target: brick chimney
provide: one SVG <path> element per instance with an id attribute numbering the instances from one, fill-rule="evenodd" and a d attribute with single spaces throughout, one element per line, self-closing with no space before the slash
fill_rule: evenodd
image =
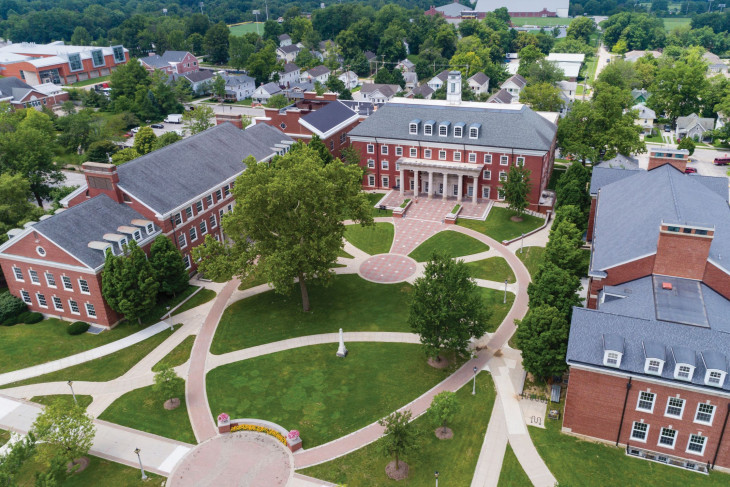
<path id="1" fill-rule="evenodd" d="M 95 162 L 85 162 L 82 166 L 86 178 L 88 189 L 88 196 L 91 198 L 100 194 L 105 194 L 114 200 L 119 204 L 123 201 L 121 192 L 118 188 L 119 177 L 117 172 L 117 168 L 114 164 Z"/>
<path id="2" fill-rule="evenodd" d="M 699 280 L 703 278 L 715 230 L 713 226 L 680 224 L 661 222 L 653 273 L 663 275 Z"/>
<path id="3" fill-rule="evenodd" d="M 649 171 L 653 169 L 667 164 L 671 165 L 680 171 L 684 173 L 689 156 L 689 151 L 685 149 L 674 149 L 657 147 L 650 149 L 648 168 Z"/>

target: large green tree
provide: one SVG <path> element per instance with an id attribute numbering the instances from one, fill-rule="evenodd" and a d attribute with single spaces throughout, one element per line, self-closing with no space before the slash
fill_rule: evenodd
<path id="1" fill-rule="evenodd" d="M 198 105 L 195 110 L 185 111 L 183 115 L 183 120 L 192 135 L 199 133 L 214 126 L 214 112 L 212 108 L 208 106 Z"/>
<path id="2" fill-rule="evenodd" d="M 75 462 L 78 458 L 87 454 L 92 446 L 95 435 L 95 429 L 92 418 L 88 415 L 83 408 L 75 404 L 70 406 L 58 401 L 49 405 L 36 418 L 31 428 L 31 432 L 38 441 L 44 443 L 44 456 L 48 459 L 59 458 L 66 462 Z"/>
<path id="3" fill-rule="evenodd" d="M 143 250 L 137 246 L 136 241 L 132 240 L 128 243 L 126 255 L 113 255 L 111 250 L 107 250 L 104 270 L 102 276 L 102 294 L 112 310 L 125 315 L 129 320 L 136 319 L 141 326 L 141 319 L 155 304 L 160 285 L 156 278 L 155 273 Z"/>
<path id="4" fill-rule="evenodd" d="M 229 38 L 230 32 L 225 22 L 221 21 L 211 26 L 204 35 L 204 49 L 207 56 L 206 60 L 211 63 L 216 64 L 222 64 L 228 62 Z"/>
<path id="5" fill-rule="evenodd" d="M 565 360 L 569 330 L 569 323 L 564 314 L 554 307 L 542 305 L 537 307 L 532 307 L 523 320 L 517 322 L 518 326 L 516 336 L 517 342 L 522 352 L 522 364 L 525 369 L 536 377 L 546 379 L 563 373 L 567 366 Z"/>
<path id="6" fill-rule="evenodd" d="M 157 137 L 151 127 L 147 126 L 140 128 L 134 138 L 134 143 L 133 145 L 134 149 L 138 154 L 143 155 L 153 151 L 157 140 Z"/>
<path id="7" fill-rule="evenodd" d="M 418 334 L 428 356 L 440 360 L 439 352 L 450 350 L 462 357 L 466 354 L 470 340 L 482 336 L 486 331 L 489 312 L 484 306 L 479 288 L 471 278 L 468 269 L 463 261 L 455 261 L 441 254 L 435 254 L 425 266 L 424 275 L 415 280 L 408 320 L 412 330 Z"/>
<path id="8" fill-rule="evenodd" d="M 567 34 L 568 38 L 579 39 L 587 44 L 591 36 L 596 30 L 595 20 L 589 17 L 576 17 L 570 24 L 567 30 Z"/>
<path id="9" fill-rule="evenodd" d="M 523 166 L 512 166 L 508 172 L 506 181 L 503 184 L 503 188 L 505 199 L 510 209 L 516 212 L 518 217 L 522 216 L 529 204 L 528 198 L 531 188 L 530 171 Z"/>
<path id="10" fill-rule="evenodd" d="M 372 224 L 371 211 L 365 195 L 360 192 L 363 171 L 359 166 L 345 165 L 337 159 L 325 165 L 317 152 L 302 144 L 297 144 L 293 150 L 270 163 L 258 164 L 252 156 L 246 159 L 247 168 L 238 179 L 233 191 L 236 201 L 233 212 L 223 219 L 223 229 L 232 241 L 231 245 L 220 243 L 207 235 L 204 246 L 194 248 L 194 258 L 200 259 L 199 270 L 214 279 L 233 275 L 246 276 L 254 269 L 280 293 L 290 293 L 295 280 L 299 281 L 303 311 L 309 311 L 310 307 L 307 284 L 313 281 L 328 283 L 333 275 L 331 269 L 343 244 L 345 228 L 342 221 L 345 216 L 363 224 Z"/>
<path id="11" fill-rule="evenodd" d="M 161 235 L 155 239 L 150 248 L 150 253 L 149 260 L 155 275 L 156 280 L 160 283 L 159 292 L 173 296 L 182 291 L 187 287 L 189 280 L 189 276 L 182 259 L 182 255 L 173 242 L 167 236 Z"/>
<path id="12" fill-rule="evenodd" d="M 0 175 L 0 244 L 8 239 L 7 233 L 10 229 L 17 228 L 27 221 L 35 220 L 44 214 L 43 209 L 30 203 L 29 198 L 31 196 L 30 185 L 20 174 L 5 173 Z"/>
<path id="13" fill-rule="evenodd" d="M 583 266 L 583 255 L 580 249 L 582 242 L 582 232 L 577 228 L 575 224 L 562 218 L 557 224 L 554 222 L 545 250 L 544 257 L 545 261 L 551 262 L 561 269 L 569 271 L 576 276 L 581 277 L 585 274 L 586 270 Z M 575 208 L 573 205 L 567 208 Z"/>
<path id="14" fill-rule="evenodd" d="M 563 108 L 564 102 L 560 95 L 560 89 L 549 83 L 542 82 L 535 84 L 529 84 L 520 92 L 520 102 L 527 104 L 534 110 L 539 111 L 558 112 Z"/>
<path id="15" fill-rule="evenodd" d="M 705 76 L 707 65 L 703 58 L 701 49 L 691 49 L 686 52 L 677 60 L 664 59 L 656 73 L 653 84 L 650 88 L 651 96 L 646 103 L 659 113 L 665 113 L 673 122 L 678 117 L 700 112 L 702 108 L 704 95 L 710 85 Z"/>
<path id="16" fill-rule="evenodd" d="M 580 300 L 577 292 L 580 287 L 580 281 L 578 277 L 573 274 L 568 270 L 562 269 L 550 261 L 547 261 L 542 264 L 537 272 L 533 281 L 528 285 L 529 307 L 533 308 L 544 305 L 551 306 L 557 308 L 562 315 L 568 320 L 572 312 L 572 307 L 580 305 Z"/>

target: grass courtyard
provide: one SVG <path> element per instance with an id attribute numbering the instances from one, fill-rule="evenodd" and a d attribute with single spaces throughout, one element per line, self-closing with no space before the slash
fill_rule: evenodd
<path id="1" fill-rule="evenodd" d="M 371 255 L 381 254 L 389 252 L 394 238 L 394 228 L 393 224 L 385 222 L 378 222 L 371 226 L 363 226 L 359 224 L 347 225 L 345 232 L 345 239 L 353 245 L 363 251 Z"/>
<path id="2" fill-rule="evenodd" d="M 213 416 L 225 411 L 233 418 L 256 418 L 272 421 L 287 429 L 299 429 L 305 448 L 310 448 L 344 436 L 377 420 L 421 395 L 451 374 L 454 370 L 433 368 L 428 365 L 422 347 L 414 344 L 353 342 L 345 344 L 350 352 L 345 359 L 335 357 L 337 344 L 328 344 L 305 347 L 259 357 L 219 367 L 208 373 L 206 381 L 207 395 Z"/>
<path id="3" fill-rule="evenodd" d="M 300 473 L 350 487 L 404 485 L 411 487 L 430 487 L 434 485 L 434 470 L 438 471 L 440 480 L 444 486 L 467 486 L 471 484 L 472 479 L 496 395 L 492 379 L 488 373 L 482 372 L 477 376 L 477 393 L 472 397 L 471 390 L 471 382 L 460 389 L 457 393 L 458 402 L 461 406 L 450 426 L 454 432 L 454 437 L 449 440 L 438 440 L 434 434 L 434 428 L 428 413 L 416 419 L 414 423 L 424 436 L 419 442 L 420 448 L 402 458 L 410 467 L 408 479 L 398 482 L 388 479 L 385 474 L 385 467 L 392 459 L 384 456 L 378 450 L 379 441 L 334 460 L 326 463 L 297 471 Z"/>
<path id="4" fill-rule="evenodd" d="M 74 397 L 70 394 L 63 394 L 61 395 L 53 395 L 37 396 L 30 398 L 31 401 L 39 404 L 48 405 L 59 402 L 67 407 L 71 407 L 74 403 Z M 81 407 L 86 408 L 90 405 L 93 399 L 91 395 L 82 395 L 76 394 L 76 400 Z"/>
<path id="5" fill-rule="evenodd" d="M 516 281 L 515 276 L 511 268 L 505 259 L 501 257 L 493 257 L 478 261 L 470 262 L 466 264 L 470 271 L 471 277 L 479 279 L 501 282 L 506 278 L 510 284 Z"/>
<path id="6" fill-rule="evenodd" d="M 408 283 L 390 284 L 378 284 L 367 281 L 355 275 L 337 275 L 329 286 L 309 284 L 308 288 L 311 307 L 311 312 L 302 312 L 299 286 L 295 286 L 288 296 L 269 291 L 235 302 L 226 309 L 218 326 L 211 348 L 212 353 L 221 354 L 245 348 L 299 336 L 337 332 L 340 327 L 347 331 L 410 331 L 407 320 L 411 287 Z"/>
<path id="7" fill-rule="evenodd" d="M 505 291 L 485 288 L 480 288 L 486 308 L 491 312 L 489 319 L 487 321 L 487 332 L 493 332 L 497 329 L 504 319 L 512 306 L 515 296 L 513 293 L 507 292 L 507 296 L 506 303 L 504 303 L 504 292 Z"/>
<path id="8" fill-rule="evenodd" d="M 448 258 L 455 258 L 487 251 L 489 250 L 489 246 L 467 235 L 452 231 L 443 231 L 434 235 L 425 241 L 408 255 L 418 262 L 424 262 L 430 259 L 434 252 L 444 253 Z"/>
<path id="9" fill-rule="evenodd" d="M 374 207 L 378 202 L 386 196 L 385 194 L 381 193 L 365 193 L 370 205 L 372 208 L 372 217 L 392 217 L 392 210 L 382 210 Z"/>
<path id="10" fill-rule="evenodd" d="M 533 279 L 540 266 L 542 262 L 545 249 L 544 247 L 532 246 L 524 247 L 521 253 L 518 249 L 515 255 L 521 260 L 529 272 Z"/>
<path id="11" fill-rule="evenodd" d="M 515 212 L 503 207 L 492 207 L 485 221 L 461 219 L 456 223 L 461 226 L 475 230 L 488 236 L 500 242 L 518 237 L 523 233 L 527 233 L 543 225 L 544 219 L 525 214 L 522 221 L 518 222 L 511 221 L 511 217 L 516 215 Z"/>
<path id="12" fill-rule="evenodd" d="M 62 482 L 58 482 L 57 487 L 95 487 L 99 486 L 130 487 L 158 487 L 164 485 L 165 478 L 146 471 L 149 480 L 142 482 L 139 468 L 128 466 L 94 456 L 88 455 L 90 462 L 87 468 L 82 472 L 70 476 Z M 17 477 L 13 479 L 19 487 L 30 487 L 35 486 L 35 472 L 40 471 L 47 468 L 47 464 L 36 454 L 25 463 L 18 473 Z"/>
<path id="13" fill-rule="evenodd" d="M 183 364 L 189 360 L 191 352 L 196 336 L 197 335 L 191 335 L 186 338 L 156 364 L 152 367 L 152 371 L 155 372 L 162 369 L 162 365 L 166 364 L 172 367 L 176 367 Z"/>
<path id="14" fill-rule="evenodd" d="M 208 302 L 215 298 L 216 292 L 212 290 L 208 289 L 202 289 L 192 297 L 176 310 L 172 315 L 173 316 L 184 312 Z"/>
<path id="15" fill-rule="evenodd" d="M 505 453 L 502 465 L 502 469 L 499 478 L 498 487 L 530 487 L 532 484 L 515 455 L 510 445 L 508 443 Z"/>

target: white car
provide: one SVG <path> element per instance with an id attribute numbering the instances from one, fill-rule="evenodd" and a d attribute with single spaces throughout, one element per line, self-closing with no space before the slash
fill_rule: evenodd
<path id="1" fill-rule="evenodd" d="M 140 130 L 140 127 L 135 127 L 131 129 L 131 131 L 134 135 L 135 134 Z"/>
<path id="2" fill-rule="evenodd" d="M 184 137 L 185 133 L 184 130 L 179 129 L 175 129 L 174 131 L 178 136 L 183 137 Z"/>

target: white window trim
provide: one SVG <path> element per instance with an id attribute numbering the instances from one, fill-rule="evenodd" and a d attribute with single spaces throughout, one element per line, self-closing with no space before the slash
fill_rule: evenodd
<path id="1" fill-rule="evenodd" d="M 402 156 L 403 154 L 403 148 L 402 146 L 399 146 L 395 147 L 395 155 L 398 156 Z"/>
<path id="2" fill-rule="evenodd" d="M 375 153 L 375 149 L 373 144 L 367 144 L 366 151 L 369 154 L 373 154 Z"/>
<path id="3" fill-rule="evenodd" d="M 22 271 L 19 267 L 15 266 L 12 267 L 15 280 L 18 282 L 25 282 L 24 275 Z M 17 277 L 19 273 L 21 277 Z"/>
<path id="4" fill-rule="evenodd" d="M 215 214 L 211 214 L 210 216 L 210 220 L 209 221 L 211 229 L 215 229 L 217 226 L 217 219 Z"/>
<path id="5" fill-rule="evenodd" d="M 716 369 L 708 369 L 706 372 L 704 381 L 705 385 L 721 388 L 724 384 L 727 372 Z M 719 382 L 717 383 L 709 381 L 712 373 L 720 374 Z"/>
<path id="6" fill-rule="evenodd" d="M 191 260 L 189 256 L 187 254 L 183 256 L 183 260 L 185 265 L 185 268 L 186 270 L 191 268 Z"/>
<path id="7" fill-rule="evenodd" d="M 203 219 L 202 221 L 201 219 L 200 226 L 199 230 L 202 236 L 208 233 L 208 229 L 207 220 Z"/>
<path id="8" fill-rule="evenodd" d="M 462 138 L 463 136 L 463 127 L 459 126 L 455 126 L 454 128 L 454 132 L 453 134 L 455 138 Z M 458 130 L 458 135 L 457 133 Z"/>
<path id="9" fill-rule="evenodd" d="M 390 179 L 389 181 L 389 176 L 381 176 L 381 185 L 386 188 L 389 187 Z"/>
<path id="10" fill-rule="evenodd" d="M 185 233 L 186 232 L 181 232 L 178 236 L 178 240 L 182 235 L 183 239 L 183 243 L 181 246 L 179 243 L 179 239 L 178 241 L 178 243 L 181 249 L 187 247 L 187 237 Z"/>
<path id="11" fill-rule="evenodd" d="M 633 421 L 630 435 L 630 439 L 633 441 L 637 441 L 642 443 L 646 443 L 648 439 L 649 434 L 650 426 L 649 424 L 637 421 Z M 634 437 L 635 426 L 638 424 L 646 425 L 646 429 L 644 432 L 645 436 L 644 439 L 641 439 Z"/>
<path id="12" fill-rule="evenodd" d="M 674 376 L 675 379 L 690 382 L 692 379 L 694 373 L 695 367 L 689 364 L 682 363 L 678 363 L 675 367 Z M 680 367 L 688 367 L 689 369 L 689 374 L 687 378 L 679 376 Z"/>
<path id="13" fill-rule="evenodd" d="M 95 307 L 92 303 L 85 303 L 85 305 L 84 305 L 87 317 L 93 318 L 97 318 Z M 94 314 L 91 314 L 89 311 L 89 306 L 90 306 L 93 308 Z"/>
<path id="14" fill-rule="evenodd" d="M 80 310 L 78 307 L 78 302 L 74 300 L 70 299 L 68 301 L 69 309 L 70 313 L 76 315 L 80 315 Z M 74 311 L 73 309 L 72 302 L 76 304 L 77 311 Z"/>
<path id="15" fill-rule="evenodd" d="M 29 269 L 28 274 L 29 272 L 29 278 L 31 283 L 35 285 L 41 285 L 40 278 L 38 275 L 38 272 L 32 269 Z M 33 276 L 35 272 L 35 278 L 34 280 Z"/>
<path id="16" fill-rule="evenodd" d="M 61 281 L 63 285 L 63 289 L 66 290 L 73 291 L 73 285 L 70 277 L 68 276 L 62 275 L 61 277 Z M 67 279 L 68 281 L 68 286 L 67 283 Z"/>
<path id="17" fill-rule="evenodd" d="M 424 158 L 427 159 L 431 159 L 432 157 L 432 149 L 424 149 Z"/>
<path id="18" fill-rule="evenodd" d="M 668 397 L 664 415 L 671 418 L 682 419 L 684 411 L 686 404 L 686 400 L 675 396 L 676 397 Z M 682 405 L 680 409 L 680 413 L 677 415 L 671 414 L 669 413 L 670 403 L 672 399 L 682 401 Z M 670 407 L 676 407 L 675 405 Z"/>
<path id="19" fill-rule="evenodd" d="M 414 123 L 410 123 L 409 126 L 409 134 L 417 134 L 418 132 L 418 124 Z"/>
<path id="20" fill-rule="evenodd" d="M 664 361 L 659 359 L 653 358 L 646 358 L 645 363 L 644 372 L 651 375 L 661 376 L 663 371 Z M 654 366 L 659 367 L 657 371 L 650 370 L 650 366 Z M 658 364 L 654 364 L 655 361 Z"/>
<path id="21" fill-rule="evenodd" d="M 503 187 L 501 186 L 500 185 L 497 189 L 498 193 L 498 201 L 504 201 L 506 197 L 506 195 Z"/>
<path id="22" fill-rule="evenodd" d="M 38 303 L 38 306 L 43 308 L 48 309 L 48 305 L 47 300 L 44 294 L 36 292 L 36 299 Z M 43 300 L 44 300 L 46 304 L 44 306 L 41 302 L 40 296 L 43 296 Z"/>
<path id="23" fill-rule="evenodd" d="M 659 436 L 657 442 L 657 446 L 664 448 L 670 449 L 674 449 L 676 444 L 678 435 L 678 431 L 671 428 L 665 427 L 661 427 Z M 663 435 L 665 430 L 673 431 L 676 433 L 672 439 L 672 444 L 670 445 L 661 442 Z"/>
<path id="24" fill-rule="evenodd" d="M 56 296 L 52 296 L 52 301 L 54 306 L 54 310 L 59 311 L 64 311 L 62 300 L 58 297 Z M 56 301 L 57 299 L 60 303 L 61 307 L 59 308 Z"/>
<path id="25" fill-rule="evenodd" d="M 604 355 L 603 364 L 606 366 L 618 368 L 620 366 L 623 354 L 617 351 L 611 350 L 605 350 Z M 616 360 L 616 364 L 609 363 L 609 359 L 611 355 L 615 355 Z"/>
<path id="26" fill-rule="evenodd" d="M 368 159 L 367 162 L 367 167 L 370 169 L 375 169 L 375 160 L 373 159 Z"/>
<path id="27" fill-rule="evenodd" d="M 428 136 L 432 136 L 433 134 L 433 128 L 434 128 L 433 124 L 425 124 L 424 127 L 424 135 Z"/>
<path id="28" fill-rule="evenodd" d="M 476 163 L 476 153 L 472 152 L 471 151 L 468 155 L 468 162 L 471 163 Z"/>
<path id="29" fill-rule="evenodd" d="M 508 166 L 509 164 L 509 157 L 507 156 L 500 156 L 500 165 L 504 166 Z"/>
<path id="30" fill-rule="evenodd" d="M 57 288 L 57 284 L 55 284 L 55 276 L 48 272 L 44 272 L 44 277 L 46 281 L 48 287 L 53 288 Z M 51 279 L 53 280 L 53 284 L 51 284 Z M 49 276 L 50 274 L 51 278 L 49 280 Z"/>
<path id="31" fill-rule="evenodd" d="M 516 166 L 524 166 L 525 161 L 525 157 L 521 156 L 520 156 L 516 158 Z"/>
<path id="32" fill-rule="evenodd" d="M 706 437 L 699 434 L 690 434 L 687 442 L 687 446 L 685 451 L 686 453 L 700 456 L 704 455 L 704 452 L 706 448 L 708 442 Z M 689 447 L 692 441 L 692 436 L 697 436 L 705 439 L 702 445 L 702 450 L 699 452 L 690 449 Z"/>
<path id="33" fill-rule="evenodd" d="M 469 128 L 469 138 L 472 139 L 477 139 L 479 131 L 478 128 L 472 127 L 473 128 Z"/>
<path id="34" fill-rule="evenodd" d="M 90 288 L 88 284 L 88 280 L 82 279 L 78 279 L 79 290 L 81 294 L 90 295 Z M 88 291 L 83 291 L 83 287 L 81 283 L 81 281 L 87 282 L 86 283 L 86 284 Z"/>
<path id="35" fill-rule="evenodd" d="M 636 410 L 639 411 L 645 411 L 643 412 L 653 413 L 654 408 L 656 403 L 656 399 L 657 397 L 656 393 L 652 393 L 648 391 L 640 391 L 637 398 Z M 639 407 L 640 402 L 642 401 L 641 394 L 643 392 L 647 393 L 645 394 L 650 394 L 654 397 L 652 397 L 652 402 L 651 409 L 647 409 Z"/>
<path id="36" fill-rule="evenodd" d="M 491 180 L 491 170 L 485 169 L 484 171 L 483 169 L 482 175 L 483 179 L 487 180 Z"/>
<path id="37" fill-rule="evenodd" d="M 490 154 L 484 154 L 484 164 L 488 164 L 491 165 L 492 163 L 492 155 Z"/>
<path id="38" fill-rule="evenodd" d="M 438 136 L 441 137 L 447 137 L 448 135 L 448 125 L 442 124 L 441 123 L 438 127 Z M 442 134 L 442 128 L 445 133 Z"/>
<path id="39" fill-rule="evenodd" d="M 486 198 L 486 199 L 490 198 L 491 192 L 491 188 L 488 186 L 483 186 L 482 189 L 482 198 Z"/>
<path id="40" fill-rule="evenodd" d="M 498 180 L 501 182 L 506 182 L 507 178 L 507 172 L 505 171 L 499 171 Z"/>
<path id="41" fill-rule="evenodd" d="M 412 157 L 417 157 L 417 148 L 410 148 L 409 151 L 409 156 Z"/>
<path id="42" fill-rule="evenodd" d="M 21 290 L 21 299 L 27 304 L 32 304 L 32 298 L 29 292 L 25 290 Z M 27 300 L 26 298 L 27 295 Z"/>
<path id="43" fill-rule="evenodd" d="M 714 419 L 715 414 L 717 410 L 717 406 L 712 404 L 704 403 L 698 403 L 696 411 L 693 420 L 694 423 L 710 426 L 712 426 Z M 700 412 L 700 405 L 712 406 L 712 411 L 711 415 L 709 422 L 702 421 L 697 419 L 698 415 Z M 704 412 L 701 414 L 709 414 Z"/>
<path id="44" fill-rule="evenodd" d="M 195 226 L 191 226 L 188 232 L 190 235 L 190 241 L 192 242 L 198 239 L 198 231 L 196 227 Z M 192 234 L 194 234 L 194 239 L 192 235 Z"/>
<path id="45" fill-rule="evenodd" d="M 381 170 L 389 170 L 389 161 L 385 160 L 381 160 Z"/>
<path id="46" fill-rule="evenodd" d="M 381 155 L 389 155 L 389 146 L 384 144 L 385 145 L 381 145 Z"/>
<path id="47" fill-rule="evenodd" d="M 453 154 L 453 158 L 455 162 L 461 162 L 461 151 L 454 151 Z"/>
<path id="48" fill-rule="evenodd" d="M 369 175 L 368 178 L 368 186 L 370 187 L 374 187 L 375 185 L 375 176 L 373 175 Z"/>
<path id="49" fill-rule="evenodd" d="M 447 156 L 447 154 L 446 150 L 439 150 L 438 159 L 441 160 L 446 160 Z"/>

